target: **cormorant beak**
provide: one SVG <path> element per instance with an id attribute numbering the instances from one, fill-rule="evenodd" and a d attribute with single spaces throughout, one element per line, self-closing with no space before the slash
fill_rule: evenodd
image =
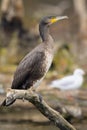
<path id="1" fill-rule="evenodd" d="M 59 17 L 52 18 L 50 21 L 51 25 L 52 24 L 60 20 L 67 19 L 68 19 L 68 16 L 57 16 Z"/>

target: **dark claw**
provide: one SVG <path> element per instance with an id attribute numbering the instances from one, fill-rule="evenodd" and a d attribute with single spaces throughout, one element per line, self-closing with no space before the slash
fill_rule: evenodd
<path id="1" fill-rule="evenodd" d="M 41 94 L 37 94 L 39 95 L 39 99 L 41 103 L 42 102 L 42 98 Z"/>

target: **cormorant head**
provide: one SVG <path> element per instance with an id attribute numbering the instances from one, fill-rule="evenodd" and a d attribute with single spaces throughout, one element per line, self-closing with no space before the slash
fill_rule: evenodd
<path id="1" fill-rule="evenodd" d="M 69 17 L 65 16 L 46 16 L 48 17 L 44 17 L 41 21 L 39 25 L 39 27 L 40 35 L 43 41 L 46 41 L 48 38 L 49 31 L 48 27 L 52 24 L 60 20 L 67 19 Z"/>
<path id="2" fill-rule="evenodd" d="M 85 74 L 84 70 L 83 70 L 79 68 L 75 70 L 74 73 L 76 75 L 81 75 L 81 76 L 85 75 Z"/>
<path id="3" fill-rule="evenodd" d="M 47 16 L 49 17 L 45 17 L 41 20 L 41 24 L 44 25 L 48 25 L 48 26 L 60 20 L 67 19 L 69 17 L 65 16 Z"/>

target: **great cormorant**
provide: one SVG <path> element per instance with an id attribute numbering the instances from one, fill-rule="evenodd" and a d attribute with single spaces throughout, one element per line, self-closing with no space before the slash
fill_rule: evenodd
<path id="1" fill-rule="evenodd" d="M 38 46 L 25 56 L 18 66 L 14 75 L 13 81 L 11 87 L 13 89 L 22 89 L 20 90 L 25 89 L 23 90 L 28 89 L 32 87 L 38 87 L 40 83 L 45 76 L 50 67 L 50 65 L 51 65 L 54 53 L 54 43 L 53 39 L 49 33 L 49 26 L 54 23 L 60 20 L 68 18 L 67 16 L 47 16 L 49 17 L 44 17 L 41 21 L 39 25 L 39 30 L 42 41 L 42 43 L 38 45 Z M 6 105 L 6 100 L 4 100 L 3 105 Z M 13 103 L 14 101 L 11 103 L 7 105 L 9 105 Z"/>

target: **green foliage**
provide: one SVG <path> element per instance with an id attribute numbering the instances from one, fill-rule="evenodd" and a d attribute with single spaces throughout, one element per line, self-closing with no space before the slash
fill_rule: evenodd
<path id="1" fill-rule="evenodd" d="M 70 52 L 69 47 L 67 49 L 64 45 L 63 47 L 59 48 L 56 53 L 53 61 L 53 65 L 54 69 L 58 71 L 58 72 L 65 73 L 70 72 L 68 71 L 72 70 L 73 66 L 75 65 L 73 56 Z"/>
<path id="2" fill-rule="evenodd" d="M 0 72 L 3 73 L 8 73 L 6 74 L 10 73 L 13 74 L 14 73 L 16 69 L 16 65 L 12 65 L 9 64 L 5 65 L 0 65 Z"/>

